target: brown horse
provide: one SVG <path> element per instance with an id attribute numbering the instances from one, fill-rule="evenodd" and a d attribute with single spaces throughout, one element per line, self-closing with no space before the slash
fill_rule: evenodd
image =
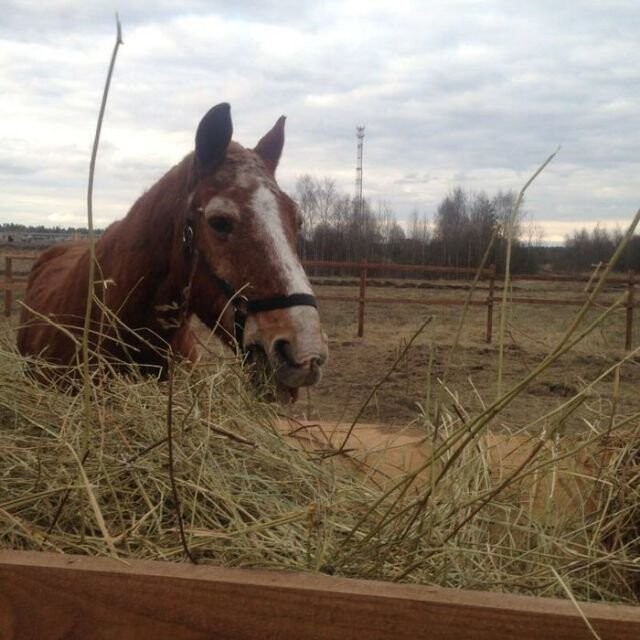
<path id="1" fill-rule="evenodd" d="M 232 125 L 228 103 L 214 106 L 203 118 L 196 131 L 195 149 L 137 200 L 125 218 L 110 225 L 95 244 L 97 271 L 91 333 L 91 348 L 116 363 L 134 363 L 147 370 L 165 373 L 170 352 L 195 360 L 196 342 L 189 321 L 193 313 L 230 344 L 237 343 L 244 350 L 260 350 L 280 386 L 295 396 L 296 388 L 317 383 L 327 356 L 327 340 L 321 328 L 315 298 L 295 250 L 295 238 L 301 220 L 295 203 L 278 187 L 274 176 L 284 144 L 284 116 L 251 151 L 232 141 Z M 86 242 L 50 248 L 34 264 L 28 283 L 18 336 L 19 352 L 66 368 L 79 360 L 79 342 L 87 300 L 90 253 Z"/>

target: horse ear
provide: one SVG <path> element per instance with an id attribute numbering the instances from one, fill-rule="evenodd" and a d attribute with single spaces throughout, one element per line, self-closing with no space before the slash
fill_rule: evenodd
<path id="1" fill-rule="evenodd" d="M 270 172 L 274 174 L 280 158 L 284 144 L 284 128 L 286 117 L 281 116 L 270 131 L 262 137 L 255 148 L 255 152 L 259 155 L 266 165 Z"/>
<path id="2" fill-rule="evenodd" d="M 199 170 L 204 173 L 211 172 L 223 162 L 231 139 L 233 130 L 230 112 L 230 105 L 226 103 L 221 103 L 210 109 L 200 122 L 196 132 L 195 145 L 195 152 Z"/>

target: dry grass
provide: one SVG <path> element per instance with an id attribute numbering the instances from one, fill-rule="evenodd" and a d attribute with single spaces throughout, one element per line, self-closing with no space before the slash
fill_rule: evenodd
<path id="1" fill-rule="evenodd" d="M 371 578 L 566 597 L 568 591 L 578 599 L 638 602 L 639 595 L 638 534 L 638 453 L 639 419 L 602 412 L 592 418 L 589 431 L 566 440 L 556 437 L 561 425 L 582 401 L 580 395 L 567 399 L 563 410 L 531 417 L 541 422 L 540 436 L 522 439 L 506 465 L 496 460 L 496 451 L 486 437 L 490 417 L 503 409 L 495 405 L 476 412 L 442 407 L 436 424 L 428 413 L 415 415 L 413 429 L 421 432 L 429 453 L 419 464 L 384 483 L 376 482 L 376 468 L 345 465 L 345 454 L 302 450 L 277 428 L 276 410 L 248 391 L 244 372 L 238 362 L 211 361 L 193 373 L 177 367 L 172 391 L 173 463 L 171 467 L 167 445 L 168 385 L 137 376 L 100 378 L 92 387 L 94 420 L 84 461 L 85 415 L 80 397 L 37 384 L 25 372 L 25 362 L 15 353 L 12 328 L 6 325 L 0 344 L 0 546 L 7 548 L 174 560 L 186 558 L 178 527 L 180 512 L 189 551 L 198 561 L 233 566 L 285 568 Z M 170 486 L 174 476 L 179 505 Z"/>

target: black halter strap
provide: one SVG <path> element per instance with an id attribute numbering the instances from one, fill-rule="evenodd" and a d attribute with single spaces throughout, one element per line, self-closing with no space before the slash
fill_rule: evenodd
<path id="1" fill-rule="evenodd" d="M 289 308 L 296 306 L 311 306 L 317 308 L 317 301 L 314 295 L 302 293 L 296 293 L 251 300 L 237 290 L 226 280 L 220 277 L 214 270 L 209 263 L 197 250 L 195 246 L 195 227 L 193 218 L 188 216 L 183 228 L 182 240 L 184 253 L 191 260 L 196 259 L 206 270 L 209 276 L 220 289 L 233 307 L 235 312 L 234 325 L 234 337 L 238 345 L 242 348 L 245 323 L 249 314 Z M 202 215 L 202 209 L 198 208 L 197 212 Z"/>
<path id="2" fill-rule="evenodd" d="M 312 306 L 317 308 L 316 298 L 310 294 L 297 293 L 289 295 L 277 296 L 265 299 L 247 300 L 247 311 L 249 314 L 259 312 L 269 311 L 297 306 Z"/>

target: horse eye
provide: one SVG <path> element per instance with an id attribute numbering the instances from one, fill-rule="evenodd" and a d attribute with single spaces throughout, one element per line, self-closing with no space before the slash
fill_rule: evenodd
<path id="1" fill-rule="evenodd" d="M 222 235 L 226 235 L 230 234 L 233 230 L 233 225 L 231 221 L 227 218 L 218 216 L 209 219 L 208 223 L 211 228 L 217 233 Z"/>

